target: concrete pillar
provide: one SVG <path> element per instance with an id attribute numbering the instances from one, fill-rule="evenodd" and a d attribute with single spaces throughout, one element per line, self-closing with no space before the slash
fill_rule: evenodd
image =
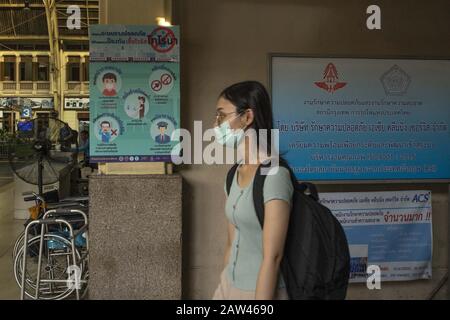
<path id="1" fill-rule="evenodd" d="M 90 224 L 89 299 L 181 299 L 182 243 L 181 190 L 182 180 L 179 175 L 156 175 L 105 174 L 90 177 L 89 185 L 90 201 Z M 127 1 L 117 0 L 100 0 L 100 24 L 156 24 L 156 17 L 164 16 L 164 0 L 134 0 L 132 7 Z"/>
<path id="2" fill-rule="evenodd" d="M 91 176 L 89 184 L 90 198 L 90 224 L 89 299 L 181 299 L 181 291 L 181 176 L 177 175 L 99 175 Z"/>

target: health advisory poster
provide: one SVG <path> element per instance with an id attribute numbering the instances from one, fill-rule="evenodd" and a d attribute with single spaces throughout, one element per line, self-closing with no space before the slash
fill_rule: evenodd
<path id="1" fill-rule="evenodd" d="M 172 134 L 179 127 L 180 117 L 180 75 L 178 48 L 178 27 L 141 26 L 98 26 L 91 26 L 90 109 L 90 154 L 92 162 L 135 162 L 170 161 L 171 150 L 176 139 Z"/>

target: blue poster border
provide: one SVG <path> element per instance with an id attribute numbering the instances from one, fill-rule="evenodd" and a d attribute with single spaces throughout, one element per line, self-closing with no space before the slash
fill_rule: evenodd
<path id="1" fill-rule="evenodd" d="M 273 90 L 273 79 L 272 75 L 273 63 L 273 58 L 327 58 L 331 59 L 335 58 L 353 59 L 393 59 L 416 60 L 421 60 L 450 61 L 450 56 L 429 56 L 407 55 L 366 55 L 354 55 L 332 54 L 307 54 L 287 53 L 271 52 L 267 54 L 267 75 L 268 91 L 272 102 Z M 445 178 L 441 179 L 429 178 L 431 179 L 413 179 L 415 178 L 407 179 L 402 178 L 400 179 L 357 179 L 335 180 L 320 179 L 312 180 L 307 180 L 317 184 L 367 184 L 372 183 L 379 184 L 394 183 L 399 184 L 424 183 L 449 184 L 449 191 L 450 189 L 450 179 Z"/>

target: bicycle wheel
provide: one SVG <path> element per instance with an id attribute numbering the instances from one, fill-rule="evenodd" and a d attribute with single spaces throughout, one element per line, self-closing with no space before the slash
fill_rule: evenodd
<path id="1" fill-rule="evenodd" d="M 20 247 L 21 248 L 23 246 L 24 232 L 25 231 L 22 231 L 16 240 L 13 249 L 12 253 L 13 263 L 15 260 L 15 258 Z"/>
<path id="2" fill-rule="evenodd" d="M 54 280 L 61 281 L 56 283 L 40 282 L 39 298 L 45 300 L 61 300 L 71 295 L 75 288 L 68 285 L 69 276 L 67 273 L 68 268 L 72 263 L 72 258 L 71 245 L 69 240 L 61 236 L 52 234 L 44 234 L 44 247 L 41 265 L 41 280 Z M 27 269 L 25 275 L 25 294 L 29 297 L 33 299 L 36 291 L 36 282 L 38 267 L 38 260 L 40 236 L 36 236 L 28 241 L 28 246 Z M 22 271 L 24 247 L 22 246 L 18 252 L 15 259 L 14 268 L 15 278 L 19 288 L 22 288 Z M 75 249 L 76 258 L 79 262 L 80 256 L 79 251 Z M 82 273 L 84 262 L 78 265 Z"/>

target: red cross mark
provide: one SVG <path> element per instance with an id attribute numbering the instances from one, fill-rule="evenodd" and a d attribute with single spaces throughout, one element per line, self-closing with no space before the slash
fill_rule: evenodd
<path id="1" fill-rule="evenodd" d="M 111 136 L 115 136 L 113 135 L 117 136 L 117 129 L 111 129 Z"/>
<path id="2" fill-rule="evenodd" d="M 174 33 L 171 29 L 163 27 L 158 27 L 148 36 L 148 40 L 150 44 L 154 50 L 160 53 L 166 53 L 170 51 L 176 45 L 178 41 Z"/>

